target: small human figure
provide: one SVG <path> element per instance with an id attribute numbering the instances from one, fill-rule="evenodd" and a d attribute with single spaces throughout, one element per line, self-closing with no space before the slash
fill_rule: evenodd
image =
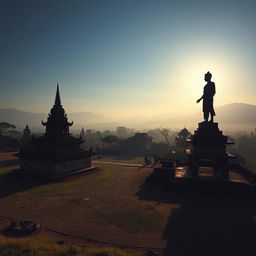
<path id="1" fill-rule="evenodd" d="M 147 154 L 145 154 L 144 159 L 144 166 L 147 166 L 151 163 L 150 158 L 149 160 Z"/>
<path id="2" fill-rule="evenodd" d="M 157 154 L 154 154 L 154 165 L 156 165 L 158 161 L 158 159 Z"/>
<path id="3" fill-rule="evenodd" d="M 198 103 L 203 99 L 203 105 L 204 121 L 207 122 L 208 122 L 209 116 L 210 113 L 210 122 L 213 122 L 214 120 L 215 113 L 213 105 L 213 98 L 216 92 L 215 89 L 215 83 L 211 81 L 212 75 L 209 71 L 205 74 L 204 80 L 208 83 L 204 86 L 204 90 L 203 94 L 201 98 L 197 100 L 197 104 Z"/>

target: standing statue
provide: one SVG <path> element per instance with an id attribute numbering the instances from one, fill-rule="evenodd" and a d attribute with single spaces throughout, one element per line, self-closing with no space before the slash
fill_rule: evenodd
<path id="1" fill-rule="evenodd" d="M 203 98 L 203 108 L 204 118 L 205 122 L 208 122 L 209 116 L 210 113 L 210 122 L 213 122 L 215 114 L 214 108 L 213 105 L 213 98 L 215 94 L 215 83 L 211 81 L 212 75 L 209 71 L 205 75 L 204 79 L 207 83 L 204 87 L 204 89 L 203 96 L 199 99 L 197 101 L 198 104 Z"/>

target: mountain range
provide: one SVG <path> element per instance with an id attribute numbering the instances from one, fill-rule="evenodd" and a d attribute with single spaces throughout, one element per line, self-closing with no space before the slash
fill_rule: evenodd
<path id="1" fill-rule="evenodd" d="M 104 116 L 100 114 L 91 112 L 75 112 L 73 113 L 68 113 L 69 121 L 74 121 L 74 128 L 78 128 L 83 126 L 86 128 L 92 128 L 101 130 L 108 129 L 114 129 L 115 127 L 124 125 L 131 128 L 146 129 L 160 127 L 174 127 L 178 128 L 182 126 L 191 127 L 196 127 L 198 122 L 202 121 L 202 113 L 198 112 L 185 118 L 184 117 L 180 118 L 178 117 L 172 118 L 172 113 L 157 118 L 145 119 L 141 118 L 137 120 L 115 121 L 110 121 Z M 250 129 L 254 129 L 256 126 L 256 105 L 253 105 L 241 103 L 233 103 L 222 106 L 216 108 L 216 120 L 224 128 L 233 130 Z M 48 113 L 32 113 L 12 108 L 0 108 L 0 122 L 8 122 L 17 126 L 18 129 L 23 129 L 26 124 L 37 130 L 44 130 L 41 124 L 41 120 L 46 121 Z"/>
<path id="2" fill-rule="evenodd" d="M 41 120 L 46 121 L 48 116 L 48 114 L 44 113 L 33 113 L 20 110 L 13 108 L 1 108 L 0 111 L 0 122 L 7 122 L 13 124 L 18 128 L 22 129 L 23 128 L 28 124 L 30 125 L 28 126 L 38 129 L 42 129 Z M 90 124 L 95 123 L 99 123 L 104 122 L 105 118 L 105 117 L 99 114 L 90 112 L 74 112 L 76 113 L 72 113 L 68 114 L 68 117 L 69 121 L 73 121 L 76 126 L 81 126 Z"/>
<path id="3" fill-rule="evenodd" d="M 231 103 L 233 104 L 222 105 L 224 106 L 215 107 L 216 116 L 214 120 L 219 123 L 222 129 L 235 131 L 238 130 L 250 130 L 256 128 L 256 105 L 252 105 L 243 103 Z M 195 128 L 199 122 L 203 121 L 203 112 L 196 112 L 194 114 L 180 118 L 168 118 L 168 115 L 166 115 L 166 118 L 161 120 L 155 121 L 154 120 L 144 123 L 144 126 L 154 127 L 158 126 L 159 127 L 173 127 L 178 128 L 182 126 L 185 126 L 189 128 Z M 172 117 L 171 113 L 169 116 Z"/>

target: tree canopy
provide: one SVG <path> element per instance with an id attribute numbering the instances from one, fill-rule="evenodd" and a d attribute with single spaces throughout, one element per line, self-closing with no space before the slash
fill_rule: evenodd
<path id="1" fill-rule="evenodd" d="M 0 131 L 3 132 L 4 132 L 9 129 L 15 129 L 16 127 L 16 126 L 7 122 L 0 122 Z"/>

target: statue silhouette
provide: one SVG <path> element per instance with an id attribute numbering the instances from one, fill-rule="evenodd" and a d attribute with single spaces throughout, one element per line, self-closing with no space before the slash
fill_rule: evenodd
<path id="1" fill-rule="evenodd" d="M 209 116 L 210 113 L 210 122 L 213 122 L 215 114 L 215 113 L 213 105 L 213 97 L 215 94 L 215 83 L 211 81 L 212 74 L 209 72 L 208 71 L 205 75 L 204 79 L 207 83 L 204 87 L 204 91 L 202 97 L 196 101 L 199 103 L 203 98 L 203 108 L 204 118 L 205 122 L 208 122 Z"/>

